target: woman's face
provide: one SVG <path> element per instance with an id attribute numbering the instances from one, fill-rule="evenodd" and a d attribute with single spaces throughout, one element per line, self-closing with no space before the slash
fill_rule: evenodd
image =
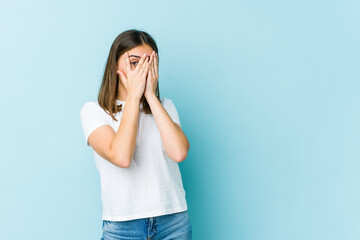
<path id="1" fill-rule="evenodd" d="M 129 58 L 130 62 L 130 66 L 133 71 L 140 60 L 143 54 L 147 53 L 147 56 L 150 56 L 153 50 L 149 45 L 145 44 L 144 44 L 127 51 Z M 125 63 L 126 58 L 125 54 L 122 54 L 119 59 L 117 67 L 117 71 L 122 71 L 127 77 L 127 71 Z M 121 81 L 123 85 L 125 84 L 123 83 L 125 82 Z"/>

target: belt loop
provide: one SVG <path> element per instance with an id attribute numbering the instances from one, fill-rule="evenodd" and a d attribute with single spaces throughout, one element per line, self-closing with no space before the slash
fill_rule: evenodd
<path id="1" fill-rule="evenodd" d="M 153 224 L 153 217 L 150 217 L 149 220 L 149 226 L 147 227 L 152 228 Z"/>

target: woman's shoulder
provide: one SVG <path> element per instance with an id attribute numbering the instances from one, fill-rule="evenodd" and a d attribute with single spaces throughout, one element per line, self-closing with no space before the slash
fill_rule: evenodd
<path id="1" fill-rule="evenodd" d="M 167 106 L 172 102 L 171 98 L 165 97 L 161 97 L 160 99 L 162 103 L 163 106 Z"/>
<path id="2" fill-rule="evenodd" d="M 84 103 L 80 110 L 81 114 L 85 114 L 84 113 L 88 114 L 97 113 L 101 113 L 106 114 L 106 112 L 102 108 L 97 101 L 88 101 Z"/>
<path id="3" fill-rule="evenodd" d="M 93 110 L 99 108 L 101 108 L 98 102 L 96 101 L 86 101 L 88 102 L 84 102 L 82 106 L 81 110 L 88 110 L 86 109 Z"/>

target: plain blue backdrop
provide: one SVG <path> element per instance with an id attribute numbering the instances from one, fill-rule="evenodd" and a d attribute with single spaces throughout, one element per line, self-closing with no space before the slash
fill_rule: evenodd
<path id="1" fill-rule="evenodd" d="M 1 38 L 0 146 L 1 150 L 0 185 L 0 239 L 60 240 L 69 239 L 99 239 L 101 234 L 101 215 L 100 180 L 90 148 L 86 147 L 80 123 L 80 110 L 84 102 L 96 100 L 105 64 L 112 42 L 121 31 L 133 28 L 146 31 L 154 37 L 159 47 L 160 67 L 159 79 L 161 95 L 172 99 L 178 110 L 183 129 L 191 144 L 187 159 L 179 164 L 181 171 L 192 223 L 194 240 L 226 239 L 267 240 L 360 240 L 360 156 L 359 152 L 360 134 L 360 1 L 339 1 L 135 1 L 2 1 L 0 12 Z"/>

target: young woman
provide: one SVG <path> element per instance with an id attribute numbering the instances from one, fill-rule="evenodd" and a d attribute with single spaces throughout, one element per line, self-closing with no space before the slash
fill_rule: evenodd
<path id="1" fill-rule="evenodd" d="M 152 37 L 146 32 L 132 29 L 123 32 L 115 39 L 111 47 L 99 92 L 97 101 L 85 103 L 80 112 L 81 123 L 87 146 L 92 146 L 96 165 L 100 174 L 102 207 L 103 207 L 102 240 L 113 239 L 192 239 L 192 225 L 190 221 L 187 206 L 181 175 L 178 164 L 186 159 L 190 144 L 182 129 L 176 107 L 170 98 L 160 97 L 158 77 L 159 62 L 157 45 Z"/>

